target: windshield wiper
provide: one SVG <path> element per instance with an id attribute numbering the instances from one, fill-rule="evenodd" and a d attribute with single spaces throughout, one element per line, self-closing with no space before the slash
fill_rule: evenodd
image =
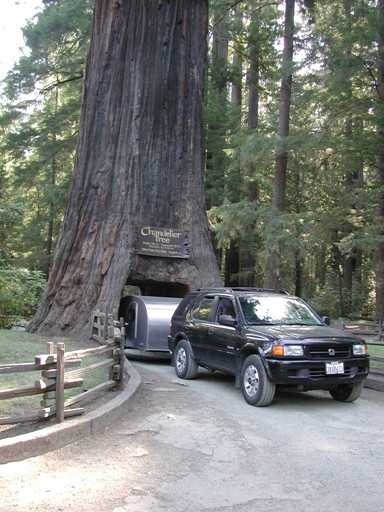
<path id="1" fill-rule="evenodd" d="M 317 326 L 322 325 L 318 323 L 314 323 L 296 322 L 290 322 L 288 323 L 284 323 L 284 325 L 291 326 Z"/>
<path id="2" fill-rule="evenodd" d="M 247 325 L 258 326 L 272 326 L 281 325 L 280 323 L 264 321 L 260 321 L 256 322 L 247 322 Z"/>

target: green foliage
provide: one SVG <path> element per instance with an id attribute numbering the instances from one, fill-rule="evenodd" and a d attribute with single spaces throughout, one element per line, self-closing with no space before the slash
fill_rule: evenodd
<path id="1" fill-rule="evenodd" d="M 37 305 L 40 299 L 45 286 L 45 279 L 41 272 L 37 271 L 30 271 L 23 269 L 2 268 L 0 271 L 0 326 L 3 328 L 9 326 L 16 320 L 23 318 L 30 317 Z"/>
<path id="2" fill-rule="evenodd" d="M 12 202 L 3 196 L 0 200 L 0 224 L 1 228 L 0 233 L 0 266 L 3 264 L 9 264 L 12 258 L 13 254 L 12 246 L 13 242 L 13 235 L 14 231 L 21 222 L 24 210 L 21 204 Z"/>
<path id="3" fill-rule="evenodd" d="M 335 273 L 333 273 L 328 276 L 324 285 L 318 287 L 314 295 L 310 301 L 312 308 L 321 316 L 328 316 L 332 318 L 338 318 L 342 316 L 342 313 L 340 307 L 341 296 L 340 281 L 340 277 Z"/>
<path id="4" fill-rule="evenodd" d="M 362 319 L 375 320 L 375 306 L 374 295 L 372 292 L 372 286 L 369 277 L 364 280 L 355 279 L 353 283 L 352 291 L 346 289 L 342 287 L 341 275 L 335 272 L 330 272 L 327 276 L 325 283 L 317 287 L 310 300 L 312 307 L 322 316 L 329 316 L 332 318 L 337 318 Z"/>

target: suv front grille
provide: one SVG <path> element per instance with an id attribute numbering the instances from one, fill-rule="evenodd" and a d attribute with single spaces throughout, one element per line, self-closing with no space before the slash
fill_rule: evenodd
<path id="1" fill-rule="evenodd" d="M 347 358 L 351 357 L 351 353 L 350 346 L 346 345 L 340 345 L 335 347 L 334 345 L 324 345 L 318 346 L 314 345 L 308 347 L 309 351 L 309 357 L 314 359 L 333 358 Z"/>

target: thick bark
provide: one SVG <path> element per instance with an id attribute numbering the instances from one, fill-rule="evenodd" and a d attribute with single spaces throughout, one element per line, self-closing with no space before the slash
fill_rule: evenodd
<path id="1" fill-rule="evenodd" d="M 202 117 L 207 25 L 207 0 L 178 0 L 172 3 L 159 0 L 112 2 L 108 0 L 96 0 L 90 52 L 88 56 L 76 163 L 70 196 L 63 227 L 43 301 L 30 328 L 48 334 L 86 335 L 89 331 L 93 310 L 97 308 L 117 314 L 122 290 L 126 284 L 136 284 L 149 294 L 181 296 L 191 288 L 220 284 L 219 272 L 210 241 L 204 198 L 203 171 L 203 122 Z M 142 226 L 168 227 L 188 231 L 190 259 L 164 258 L 139 255 L 135 250 L 135 232 Z"/>

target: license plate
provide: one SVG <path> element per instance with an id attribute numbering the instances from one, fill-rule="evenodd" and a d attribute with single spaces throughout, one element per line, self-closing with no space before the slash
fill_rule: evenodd
<path id="1" fill-rule="evenodd" d="M 344 374 L 344 363 L 342 362 L 334 361 L 336 362 L 332 362 L 326 363 L 326 374 L 329 375 Z"/>

